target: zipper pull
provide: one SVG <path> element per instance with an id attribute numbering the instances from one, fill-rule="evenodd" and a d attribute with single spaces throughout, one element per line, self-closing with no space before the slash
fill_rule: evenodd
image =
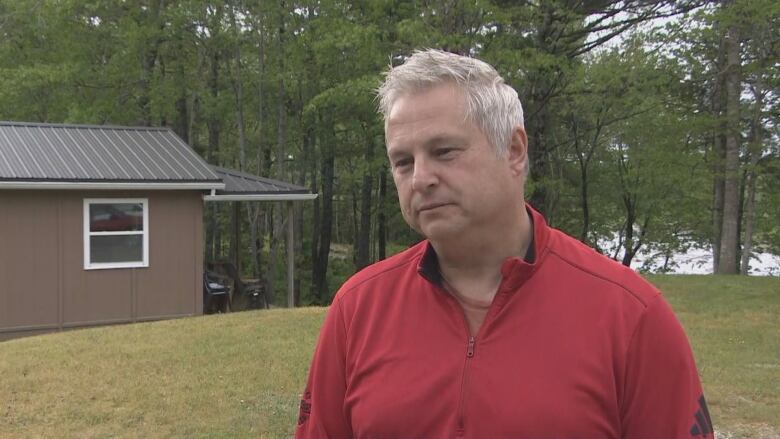
<path id="1" fill-rule="evenodd" d="M 474 356 L 475 342 L 475 337 L 471 336 L 468 341 L 467 356 L 468 358 L 472 358 Z"/>

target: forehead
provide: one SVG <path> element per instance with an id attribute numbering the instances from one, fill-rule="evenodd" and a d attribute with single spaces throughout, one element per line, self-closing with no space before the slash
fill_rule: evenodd
<path id="1" fill-rule="evenodd" d="M 390 110 L 385 123 L 385 134 L 388 145 L 399 138 L 406 138 L 413 135 L 432 134 L 436 131 L 450 131 L 471 128 L 467 116 L 465 95 L 458 87 L 452 84 L 446 83 L 407 93 L 398 97 Z"/>
<path id="2" fill-rule="evenodd" d="M 445 108 L 461 110 L 464 117 L 466 112 L 466 96 L 464 91 L 456 84 L 450 81 L 446 82 L 418 87 L 407 91 L 400 92 L 394 100 L 393 104 L 389 110 L 386 120 L 386 125 L 400 117 L 416 110 L 421 110 L 430 109 L 435 111 L 438 108 Z"/>

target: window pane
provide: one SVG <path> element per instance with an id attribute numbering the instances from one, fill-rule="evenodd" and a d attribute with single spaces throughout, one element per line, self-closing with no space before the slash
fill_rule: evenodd
<path id="1" fill-rule="evenodd" d="M 92 263 L 132 262 L 143 262 L 143 235 L 112 235 L 110 236 L 90 236 L 90 258 Z"/>
<path id="2" fill-rule="evenodd" d="M 92 203 L 90 206 L 90 229 L 92 232 L 109 231 L 143 231 L 143 205 L 140 203 L 121 203 L 102 204 Z"/>

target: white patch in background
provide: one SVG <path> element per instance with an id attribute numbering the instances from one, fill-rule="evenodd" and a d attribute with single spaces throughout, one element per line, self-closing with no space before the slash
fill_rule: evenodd
<path id="1" fill-rule="evenodd" d="M 713 274 L 713 257 L 710 247 L 700 247 L 691 245 L 687 250 L 677 253 L 673 253 L 667 262 L 664 254 L 656 249 L 641 248 L 631 261 L 631 268 L 641 272 L 677 274 Z M 771 253 L 753 252 L 749 265 L 749 274 L 755 276 L 780 276 L 780 256 Z M 614 259 L 620 261 L 624 253 L 624 248 L 616 251 L 621 242 L 615 237 L 611 240 L 599 240 L 599 247 L 604 250 L 605 254 L 611 257 L 617 255 Z M 666 270 L 663 269 L 666 261 Z"/>
<path id="2" fill-rule="evenodd" d="M 673 254 L 670 260 L 668 273 L 679 274 L 713 274 L 713 257 L 710 250 L 697 248 L 692 248 L 685 253 Z M 780 276 L 780 256 L 768 253 L 755 253 L 750 261 L 749 275 L 768 276 Z M 631 264 L 633 268 L 651 272 L 660 272 L 664 262 L 664 257 L 639 252 L 635 257 Z"/>

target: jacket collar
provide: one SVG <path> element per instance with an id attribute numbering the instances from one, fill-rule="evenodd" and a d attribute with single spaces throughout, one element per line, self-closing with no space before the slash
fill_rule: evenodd
<path id="1" fill-rule="evenodd" d="M 526 209 L 530 216 L 532 222 L 533 232 L 532 242 L 524 258 L 514 257 L 507 258 L 502 265 L 501 270 L 503 280 L 501 284 L 501 289 L 516 289 L 528 280 L 543 262 L 546 253 L 549 235 L 549 227 L 542 215 L 526 202 Z M 430 242 L 426 240 L 422 248 L 422 253 L 417 268 L 419 274 L 430 282 L 438 286 L 442 287 L 442 278 L 436 252 Z"/>

